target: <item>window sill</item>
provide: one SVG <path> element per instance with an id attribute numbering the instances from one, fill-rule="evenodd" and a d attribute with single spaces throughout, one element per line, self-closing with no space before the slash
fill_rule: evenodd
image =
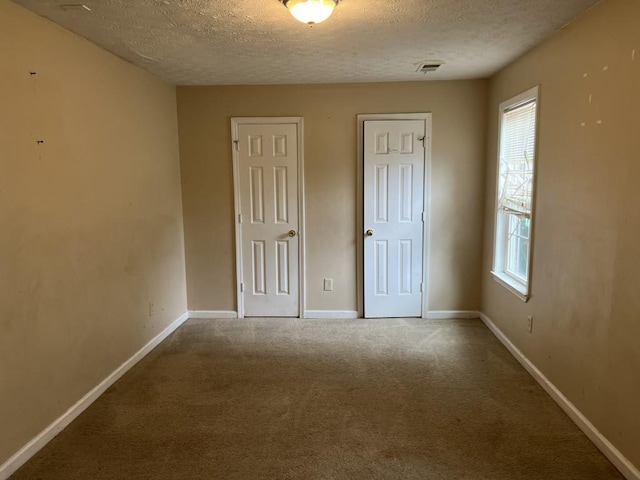
<path id="1" fill-rule="evenodd" d="M 526 303 L 530 297 L 527 288 L 523 285 L 517 282 L 512 278 L 506 275 L 497 272 L 491 271 L 491 273 L 495 281 L 503 286 L 508 290 L 515 295 L 521 300 Z"/>

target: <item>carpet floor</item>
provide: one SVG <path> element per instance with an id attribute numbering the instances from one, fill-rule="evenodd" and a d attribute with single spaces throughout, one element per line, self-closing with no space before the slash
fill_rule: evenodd
<path id="1" fill-rule="evenodd" d="M 15 474 L 11 480 L 218 479 L 345 479 L 514 480 L 521 479 L 602 480 L 623 478 L 479 320 L 435 321 L 415 319 L 347 320 L 249 319 L 241 320 L 189 320 L 109 390 Z"/>

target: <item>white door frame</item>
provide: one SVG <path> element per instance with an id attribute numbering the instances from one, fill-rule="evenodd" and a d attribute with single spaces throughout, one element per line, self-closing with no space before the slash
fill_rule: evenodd
<path id="1" fill-rule="evenodd" d="M 303 318 L 306 306 L 305 285 L 306 287 L 305 266 L 305 230 L 304 215 L 305 209 L 304 180 L 304 170 L 303 117 L 231 117 L 232 155 L 233 160 L 235 237 L 236 243 L 235 251 L 236 257 L 236 289 L 238 318 L 244 318 L 244 309 L 243 294 L 241 286 L 243 282 L 242 231 L 239 221 L 241 212 L 240 205 L 240 192 L 239 159 L 237 148 L 238 143 L 238 125 L 292 124 L 297 124 L 298 166 L 298 221 L 299 255 L 298 263 L 299 273 L 299 317 Z"/>
<path id="2" fill-rule="evenodd" d="M 424 197 L 423 201 L 425 217 L 423 227 L 423 278 L 422 307 L 421 318 L 427 318 L 428 309 L 429 285 L 430 220 L 431 178 L 432 113 L 408 113 L 406 114 L 361 114 L 357 116 L 358 137 L 357 142 L 357 213 L 356 250 L 357 256 L 356 260 L 357 298 L 358 313 L 359 317 L 364 317 L 364 147 L 364 122 L 370 120 L 423 120 L 425 124 L 425 134 Z"/>

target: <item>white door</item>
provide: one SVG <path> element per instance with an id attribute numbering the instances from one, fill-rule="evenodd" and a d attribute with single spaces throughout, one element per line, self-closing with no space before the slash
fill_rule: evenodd
<path id="1" fill-rule="evenodd" d="M 237 143 L 238 173 L 240 192 L 240 212 L 242 280 L 241 289 L 245 316 L 299 316 L 299 300 L 298 283 L 299 279 L 298 192 L 298 152 L 296 124 L 263 124 L 257 125 L 239 124 L 237 130 Z"/>
<path id="2" fill-rule="evenodd" d="M 425 156 L 424 140 L 425 134 L 425 120 L 400 120 L 380 121 L 364 121 L 364 314 L 366 318 L 385 317 L 418 317 L 422 315 L 424 174 Z"/>

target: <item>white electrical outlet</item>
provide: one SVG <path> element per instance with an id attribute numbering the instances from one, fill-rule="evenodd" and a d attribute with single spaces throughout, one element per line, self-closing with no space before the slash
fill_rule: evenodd
<path id="1" fill-rule="evenodd" d="M 149 301 L 148 304 L 148 306 L 149 316 L 153 316 L 155 312 L 155 310 L 153 302 Z"/>
<path id="2" fill-rule="evenodd" d="M 325 278 L 324 281 L 324 291 L 332 291 L 333 289 L 333 279 L 331 278 Z"/>
<path id="3" fill-rule="evenodd" d="M 533 318 L 532 316 L 528 316 L 527 319 L 527 324 L 528 332 L 531 333 L 532 333 L 533 327 Z"/>

